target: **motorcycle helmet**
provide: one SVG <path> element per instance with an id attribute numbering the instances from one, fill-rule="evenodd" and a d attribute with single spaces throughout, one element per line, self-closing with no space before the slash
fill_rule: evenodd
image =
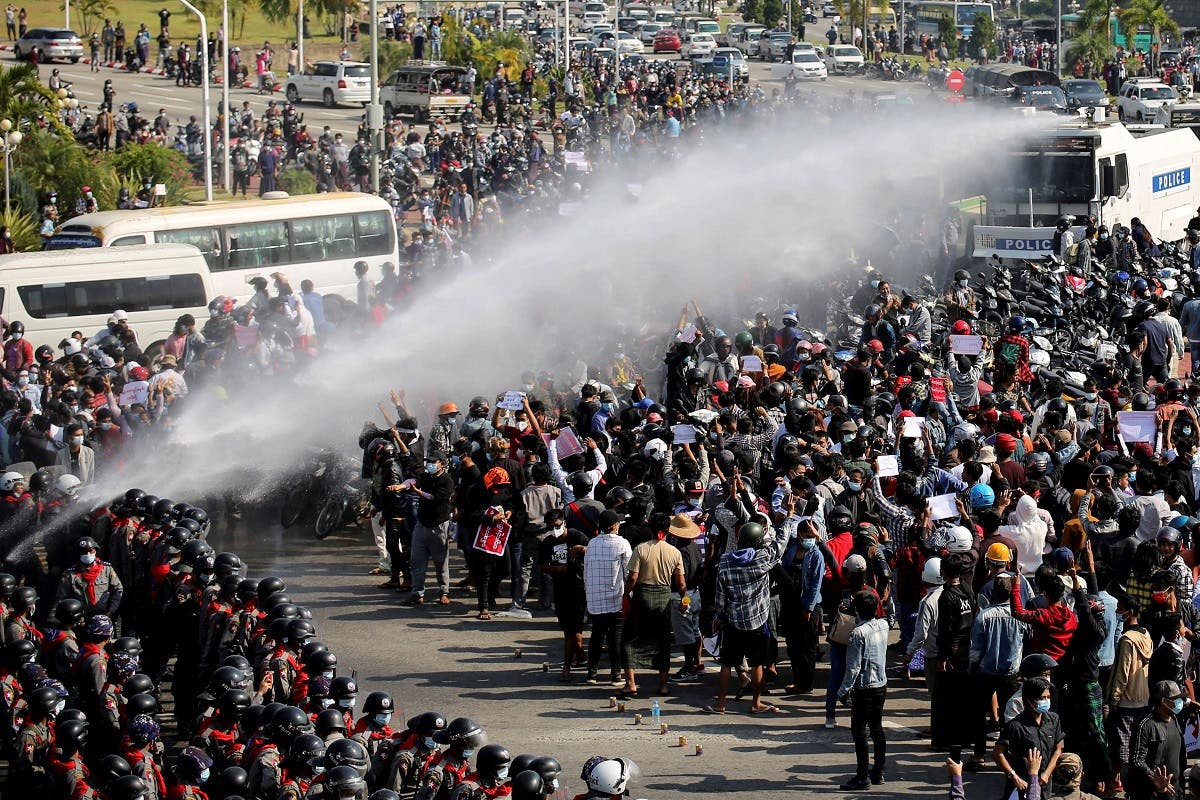
<path id="1" fill-rule="evenodd" d="M 627 792 L 633 766 L 633 762 L 623 758 L 605 759 L 593 764 L 589 762 L 581 776 L 590 790 L 609 796 L 622 795 Z"/>
<path id="2" fill-rule="evenodd" d="M 977 484 L 972 486 L 968 494 L 970 506 L 974 510 L 993 507 L 995 503 L 995 494 L 991 487 L 985 484 Z"/>

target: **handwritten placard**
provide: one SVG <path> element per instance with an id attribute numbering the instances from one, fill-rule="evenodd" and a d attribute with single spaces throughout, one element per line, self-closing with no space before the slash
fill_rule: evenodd
<path id="1" fill-rule="evenodd" d="M 979 355 L 983 349 L 983 340 L 981 336 L 977 335 L 950 335 L 951 354 L 972 355 Z"/>
<path id="2" fill-rule="evenodd" d="M 511 529 L 511 525 L 503 519 L 498 519 L 489 525 L 481 525 L 478 530 L 473 545 L 474 549 L 495 556 L 502 556 L 505 552 Z"/>
<path id="3" fill-rule="evenodd" d="M 498 408 L 509 410 L 523 410 L 525 394 L 520 391 L 507 391 L 497 405 Z"/>

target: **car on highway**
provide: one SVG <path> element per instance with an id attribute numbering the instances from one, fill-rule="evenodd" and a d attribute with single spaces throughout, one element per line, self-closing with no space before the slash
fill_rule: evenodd
<path id="1" fill-rule="evenodd" d="M 839 45 L 835 44 L 828 47 L 825 52 L 825 64 L 829 73 L 834 75 L 845 72 L 857 72 L 862 70 L 864 66 L 864 57 L 858 47 L 851 45 Z"/>
<path id="2" fill-rule="evenodd" d="M 680 52 L 682 48 L 682 43 L 681 38 L 677 30 L 669 28 L 659 31 L 655 36 L 652 47 L 654 53 L 667 52 Z"/>
<path id="3" fill-rule="evenodd" d="M 688 35 L 680 51 L 681 58 L 685 59 L 711 55 L 717 46 L 714 38 L 711 34 L 705 33 L 693 33 Z"/>
<path id="4" fill-rule="evenodd" d="M 645 48 L 643 43 L 636 35 L 622 31 L 617 34 L 617 48 L 621 54 L 639 54 L 643 53 Z"/>
<path id="5" fill-rule="evenodd" d="M 27 59 L 31 51 L 36 47 L 45 61 L 59 59 L 77 63 L 83 56 L 83 45 L 76 31 L 65 28 L 42 27 L 30 29 L 13 44 L 13 56 L 18 61 Z"/>
<path id="6" fill-rule="evenodd" d="M 1062 82 L 1061 87 L 1065 95 L 1068 109 L 1076 109 L 1086 107 L 1095 107 L 1106 108 L 1110 106 L 1111 102 L 1104 88 L 1098 81 L 1089 79 L 1069 79 Z"/>
<path id="7" fill-rule="evenodd" d="M 321 101 L 327 107 L 352 103 L 367 104 L 370 100 L 370 65 L 363 62 L 339 61 L 316 61 L 303 72 L 289 76 L 284 85 L 284 94 L 292 104 L 304 101 Z"/>
<path id="8" fill-rule="evenodd" d="M 762 37 L 759 44 L 759 55 L 763 60 L 772 61 L 784 61 L 788 46 L 793 38 L 792 34 L 786 31 L 772 31 Z M 765 48 L 763 39 L 766 43 Z"/>
<path id="9" fill-rule="evenodd" d="M 838 15 L 837 7 L 835 3 L 831 2 L 826 2 L 822 4 L 822 17 L 824 18 L 833 17 Z"/>
<path id="10" fill-rule="evenodd" d="M 726 75 L 731 65 L 735 76 L 744 79 L 748 79 L 750 75 L 750 69 L 749 62 L 741 51 L 734 47 L 717 47 L 713 52 L 712 58 L 715 65 L 719 67 L 721 75 Z"/>
<path id="11" fill-rule="evenodd" d="M 638 34 L 643 44 L 653 46 L 655 38 L 659 32 L 667 28 L 663 23 L 651 22 L 647 21 L 639 24 Z"/>
<path id="12" fill-rule="evenodd" d="M 785 61 L 771 66 L 771 79 L 786 79 L 789 74 L 798 79 L 813 80 L 826 80 L 828 76 L 828 71 L 824 62 L 815 50 L 800 49 L 793 52 L 791 62 Z"/>
<path id="13" fill-rule="evenodd" d="M 1066 95 L 1060 87 L 1048 85 L 1017 86 L 1013 91 L 1011 97 L 1014 103 L 1039 110 L 1064 113 L 1068 110 Z"/>
<path id="14" fill-rule="evenodd" d="M 593 27 L 598 24 L 604 23 L 607 15 L 602 12 L 586 11 L 582 19 L 575 27 L 582 32 L 590 32 Z"/>
<path id="15" fill-rule="evenodd" d="M 731 42 L 732 45 L 738 47 L 747 57 L 758 56 L 760 53 L 760 45 L 764 40 L 766 29 L 762 27 L 755 27 L 742 30 L 735 41 Z"/>
<path id="16" fill-rule="evenodd" d="M 1180 98 L 1178 92 L 1173 88 L 1155 79 L 1129 79 L 1121 88 L 1117 103 L 1117 111 L 1119 119 L 1126 120 L 1146 121 L 1154 118 L 1158 108 L 1164 105 L 1177 103 Z"/>
<path id="17" fill-rule="evenodd" d="M 765 30 L 764 26 L 755 23 L 743 22 L 734 22 L 729 24 L 725 31 L 718 34 L 714 37 L 720 46 L 735 46 L 741 35 L 744 31 L 757 28 L 761 30 Z"/>
<path id="18" fill-rule="evenodd" d="M 590 40 L 596 47 L 604 47 L 611 46 L 616 38 L 616 34 L 610 30 L 599 30 L 592 33 Z"/>

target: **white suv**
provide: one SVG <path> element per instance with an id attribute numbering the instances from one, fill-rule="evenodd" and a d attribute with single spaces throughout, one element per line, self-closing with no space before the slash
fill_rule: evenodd
<path id="1" fill-rule="evenodd" d="M 322 101 L 328 108 L 340 104 L 355 103 L 368 104 L 370 99 L 370 67 L 368 63 L 343 61 L 318 61 L 313 64 L 311 69 L 288 77 L 284 86 L 285 95 L 290 103 L 295 104 L 304 100 Z"/>
<path id="2" fill-rule="evenodd" d="M 1128 81 L 1122 86 L 1118 96 L 1117 107 L 1118 117 L 1122 120 L 1134 120 L 1139 122 L 1152 120 L 1156 115 L 1158 108 L 1165 105 L 1172 105 L 1180 100 L 1178 92 L 1173 88 L 1157 80 L 1134 79 Z"/>

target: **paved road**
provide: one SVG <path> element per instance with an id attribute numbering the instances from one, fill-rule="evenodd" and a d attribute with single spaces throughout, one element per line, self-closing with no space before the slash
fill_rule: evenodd
<path id="1" fill-rule="evenodd" d="M 663 718 L 672 728 L 666 737 L 648 725 L 634 726 L 633 713 L 642 713 L 648 722 L 650 700 L 631 701 L 623 715 L 607 707 L 612 688 L 586 686 L 579 671 L 573 686 L 557 683 L 562 642 L 552 618 L 475 620 L 473 598 L 456 591 L 451 606 L 405 607 L 397 595 L 374 588 L 379 579 L 365 574 L 374 562 L 368 534 L 349 529 L 322 542 L 296 529 L 280 531 L 270 511 L 242 527 L 249 532 L 215 537 L 215 548 L 232 548 L 243 555 L 253 576 L 276 573 L 286 577 L 289 596 L 313 609 L 319 639 L 329 644 L 346 666 L 357 670 L 363 693 L 382 688 L 392 693 L 404 716 L 433 708 L 449 716 L 470 715 L 486 727 L 492 739 L 516 753 L 554 754 L 564 765 L 566 798 L 583 790 L 578 771 L 585 760 L 595 754 L 632 756 L 644 772 L 630 796 L 664 800 L 705 797 L 801 798 L 837 794 L 854 758 L 846 710 L 836 731 L 824 730 L 823 695 L 801 699 L 770 697 L 784 712 L 766 719 L 744 713 L 749 701 L 730 703 L 731 713 L 721 718 L 701 713 L 716 688 L 713 671 L 703 684 L 687 684 L 663 702 Z M 886 722 L 889 738 L 888 785 L 871 790 L 871 796 L 941 798 L 945 790 L 944 758 L 929 752 L 926 741 L 914 732 L 926 724 L 927 696 L 919 683 L 896 681 L 889 690 Z M 997 798 L 1002 790 L 997 772 L 968 777 L 968 798 Z M 453 580 L 463 574 L 456 552 Z M 686 750 L 677 744 L 680 733 L 689 739 Z M 693 753 L 697 742 L 705 747 L 702 757 Z M 819 666 L 818 684 L 824 684 L 824 664 Z"/>

